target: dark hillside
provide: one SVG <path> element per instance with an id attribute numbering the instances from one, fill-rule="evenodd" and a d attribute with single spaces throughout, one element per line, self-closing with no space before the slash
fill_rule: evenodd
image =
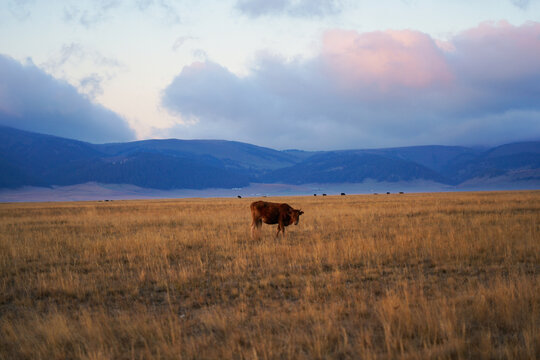
<path id="1" fill-rule="evenodd" d="M 165 140 L 148 140 L 125 143 L 96 145 L 96 148 L 110 155 L 119 156 L 125 156 L 134 153 L 146 152 L 166 154 L 173 154 L 183 156 L 190 155 L 208 155 L 221 160 L 226 167 L 259 170 L 275 169 L 286 166 L 289 166 L 299 161 L 297 156 L 271 149 L 234 141 L 214 140 L 187 140 L 167 139 Z"/>
<path id="2" fill-rule="evenodd" d="M 447 165 L 443 172 L 447 176 L 452 177 L 457 184 L 474 178 L 490 178 L 498 176 L 506 176 L 511 177 L 515 175 L 517 170 L 531 170 L 540 169 L 540 142 L 527 142 L 525 143 L 516 143 L 504 145 L 488 150 L 472 158 L 465 158 L 457 157 Z M 534 180 L 537 176 L 533 174 L 533 179 L 528 180 Z"/>
<path id="3" fill-rule="evenodd" d="M 450 162 L 457 158 L 475 158 L 480 152 L 467 147 L 447 146 L 441 146 L 433 145 L 431 146 L 421 146 L 394 148 L 374 150 L 373 153 L 388 157 L 391 157 L 417 163 L 438 172 L 443 171 Z"/>
<path id="4" fill-rule="evenodd" d="M 540 142 L 526 142 L 503 145 L 484 151 L 464 147 L 438 146 L 423 146 L 396 148 L 334 151 L 310 151 L 292 150 L 280 151 L 239 142 L 219 140 L 147 140 L 124 143 L 94 144 L 52 136 L 39 134 L 0 126 L 0 188 L 14 188 L 30 185 L 37 186 L 72 185 L 89 182 L 117 184 L 131 184 L 143 187 L 159 189 L 193 189 L 242 187 L 252 182 L 295 184 L 320 183 L 358 183 L 369 179 L 381 182 L 391 182 L 423 180 L 455 185 L 470 181 L 480 185 L 493 179 L 503 179 L 507 181 L 540 181 Z"/>
<path id="5" fill-rule="evenodd" d="M 394 182 L 421 179 L 445 182 L 444 178 L 436 172 L 422 165 L 409 161 L 381 156 L 360 151 L 335 151 L 315 155 L 296 165 L 270 172 L 262 177 L 263 182 L 280 182 L 294 184 L 319 183 L 362 182 L 367 179 Z"/>
<path id="6" fill-rule="evenodd" d="M 151 147 L 145 150 L 144 146 L 134 146 L 130 143 L 117 145 L 95 145 L 79 141 L 28 132 L 0 126 L 0 186 L 4 187 L 68 185 L 92 181 L 117 184 L 130 184 L 161 189 L 180 188 L 235 187 L 249 184 L 249 174 L 245 171 L 228 169 L 222 161 L 209 155 L 201 155 L 184 152 L 167 150 L 165 146 L 159 152 Z M 114 151 L 114 149 L 127 149 L 127 151 Z"/>

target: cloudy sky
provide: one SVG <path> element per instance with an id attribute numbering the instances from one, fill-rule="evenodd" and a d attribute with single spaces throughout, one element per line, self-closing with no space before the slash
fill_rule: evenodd
<path id="1" fill-rule="evenodd" d="M 0 124 L 98 143 L 154 138 L 199 138 L 237 140 L 278 149 L 296 148 L 309 150 L 363 148 L 435 144 L 458 145 L 494 145 L 515 141 L 540 139 L 540 0 L 462 0 L 444 1 L 422 0 L 194 0 L 0 0 Z"/>

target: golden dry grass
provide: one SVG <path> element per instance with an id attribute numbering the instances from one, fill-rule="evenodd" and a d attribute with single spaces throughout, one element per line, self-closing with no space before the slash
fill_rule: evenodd
<path id="1" fill-rule="evenodd" d="M 298 226 L 287 227 L 288 238 L 273 240 L 275 226 L 263 225 L 262 238 L 254 242 L 249 236 L 251 199 L 208 199 L 22 204 L 0 204 L 0 359 L 216 359 L 319 359 L 328 358 L 381 359 L 540 358 L 540 191 L 523 192 L 461 193 L 275 198 L 305 211 Z"/>

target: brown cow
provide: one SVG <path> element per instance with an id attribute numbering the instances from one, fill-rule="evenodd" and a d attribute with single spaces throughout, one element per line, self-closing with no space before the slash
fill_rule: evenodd
<path id="1" fill-rule="evenodd" d="M 276 237 L 277 238 L 281 230 L 283 236 L 285 236 L 285 227 L 294 223 L 296 225 L 298 224 L 300 215 L 304 213 L 303 211 L 294 209 L 286 203 L 276 203 L 261 201 L 255 201 L 250 206 L 252 215 L 251 234 L 253 239 L 255 236 L 255 232 L 261 228 L 263 222 L 267 224 L 278 224 L 278 227 Z"/>

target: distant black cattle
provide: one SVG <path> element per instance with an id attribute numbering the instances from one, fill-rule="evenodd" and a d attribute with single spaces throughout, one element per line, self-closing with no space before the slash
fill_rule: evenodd
<path id="1" fill-rule="evenodd" d="M 342 191 L 341 196 L 347 195 L 343 192 Z"/>
<path id="2" fill-rule="evenodd" d="M 323 193 L 322 196 L 327 196 L 327 194 Z"/>
<path id="3" fill-rule="evenodd" d="M 236 197 L 240 199 L 243 197 L 239 195 Z"/>

